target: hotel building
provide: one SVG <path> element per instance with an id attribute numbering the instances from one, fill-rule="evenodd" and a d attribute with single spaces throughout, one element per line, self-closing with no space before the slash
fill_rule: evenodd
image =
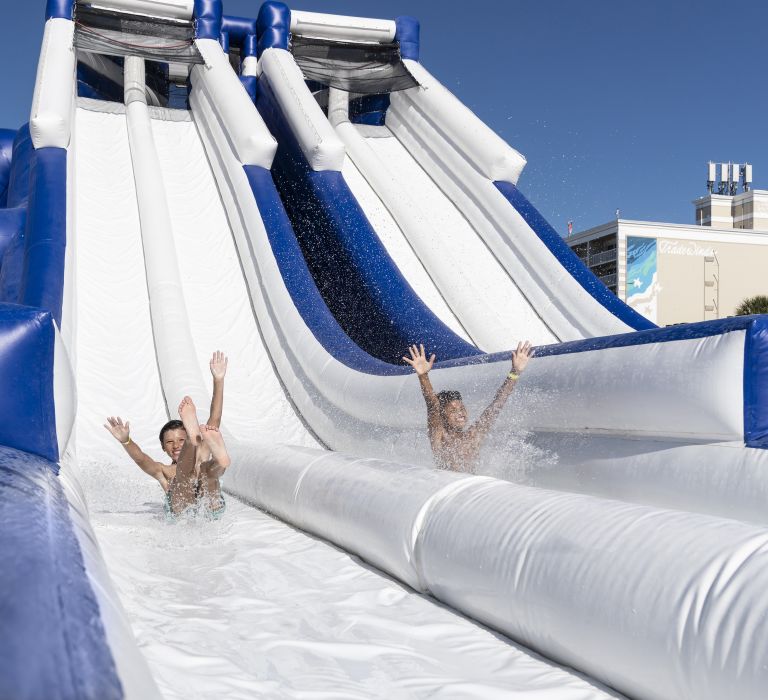
<path id="1" fill-rule="evenodd" d="M 720 186 L 721 194 L 712 192 L 714 178 L 710 175 L 708 195 L 694 200 L 696 225 L 686 225 L 619 219 L 569 236 L 566 241 L 574 251 L 613 292 L 645 317 L 661 326 L 733 316 L 736 308 L 745 298 L 760 294 L 768 295 L 768 190 L 751 190 L 746 182 L 745 192 L 737 193 L 732 181 Z"/>

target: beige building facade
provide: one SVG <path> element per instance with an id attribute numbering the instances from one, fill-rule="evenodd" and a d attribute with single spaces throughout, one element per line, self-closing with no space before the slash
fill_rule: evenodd
<path id="1" fill-rule="evenodd" d="M 619 219 L 571 236 L 565 240 L 579 256 L 616 295 L 648 319 L 661 326 L 723 318 L 734 315 L 736 308 L 745 298 L 759 294 L 768 295 L 768 192 L 754 191 L 731 197 L 713 194 L 695 201 L 697 217 L 710 222 L 703 225 L 684 225 Z M 745 228 L 745 224 L 759 223 L 764 226 L 763 230 Z M 750 218 L 742 214 L 742 208 L 754 215 Z M 733 203 L 741 197 L 746 201 Z M 761 223 L 763 212 L 767 221 Z"/>
<path id="2" fill-rule="evenodd" d="M 698 225 L 716 228 L 758 230 L 768 231 L 768 191 L 762 190 L 751 190 L 738 194 L 730 195 L 710 194 L 692 201 L 696 209 L 695 220 Z"/>

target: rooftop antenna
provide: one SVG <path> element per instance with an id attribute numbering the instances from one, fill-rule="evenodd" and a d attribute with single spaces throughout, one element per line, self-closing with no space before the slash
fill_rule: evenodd
<path id="1" fill-rule="evenodd" d="M 707 189 L 710 194 L 714 194 L 714 188 L 716 177 L 716 164 L 710 160 L 707 164 Z"/>
<path id="2" fill-rule="evenodd" d="M 740 167 L 738 163 L 730 164 L 730 173 L 729 192 L 731 196 L 737 194 L 740 177 Z"/>
<path id="3" fill-rule="evenodd" d="M 720 180 L 718 186 L 718 194 L 722 195 L 726 193 L 729 179 L 729 163 L 720 163 Z"/>
<path id="4" fill-rule="evenodd" d="M 752 182 L 752 165 L 746 162 L 741 169 L 743 185 L 744 192 L 750 191 Z"/>

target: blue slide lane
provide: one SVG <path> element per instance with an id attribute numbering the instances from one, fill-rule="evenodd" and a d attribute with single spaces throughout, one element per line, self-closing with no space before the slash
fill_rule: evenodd
<path id="1" fill-rule="evenodd" d="M 401 358 L 410 344 L 422 342 L 442 360 L 477 355 L 481 351 L 460 338 L 436 317 L 410 287 L 387 253 L 346 184 L 341 173 L 334 171 L 311 171 L 274 98 L 268 82 L 261 80 L 256 105 L 279 144 L 272 171 L 276 185 L 307 265 L 324 302 L 345 332 L 359 347 L 374 357 L 393 364 L 402 365 Z"/>
<path id="2" fill-rule="evenodd" d="M 0 551 L 3 561 L 0 571 L 0 675 L 0 698 L 19 700 L 117 700 L 124 696 L 101 622 L 98 603 L 85 574 L 81 550 L 72 527 L 68 503 L 55 472 L 56 465 L 42 458 L 0 445 Z"/>
<path id="3" fill-rule="evenodd" d="M 606 287 L 584 264 L 546 220 L 521 192 L 516 186 L 508 182 L 497 181 L 493 184 L 518 212 L 557 259 L 586 291 L 609 311 L 634 330 L 644 330 L 657 327 L 652 323 L 623 302 Z"/>
<path id="4" fill-rule="evenodd" d="M 307 266 L 270 171 L 258 166 L 246 165 L 244 169 L 266 229 L 271 248 L 285 284 L 294 304 L 308 327 L 327 352 L 340 362 L 356 370 L 376 375 L 411 374 L 413 369 L 403 363 L 394 365 L 375 358 L 354 343 L 341 327 L 326 305 Z"/>

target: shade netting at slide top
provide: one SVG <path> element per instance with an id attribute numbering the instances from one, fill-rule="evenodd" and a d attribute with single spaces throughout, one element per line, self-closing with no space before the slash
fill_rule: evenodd
<path id="1" fill-rule="evenodd" d="M 315 81 L 337 89 L 360 94 L 377 94 L 404 90 L 419 85 L 408 71 L 401 58 L 398 44 L 384 44 L 340 42 L 293 35 L 289 48 L 306 79 Z"/>
<path id="2" fill-rule="evenodd" d="M 75 11 L 75 48 L 99 54 L 119 56 L 132 55 L 159 62 L 202 63 L 202 58 L 194 44 L 195 31 L 193 23 L 189 21 L 152 17 L 136 14 L 129 14 L 77 4 Z"/>

